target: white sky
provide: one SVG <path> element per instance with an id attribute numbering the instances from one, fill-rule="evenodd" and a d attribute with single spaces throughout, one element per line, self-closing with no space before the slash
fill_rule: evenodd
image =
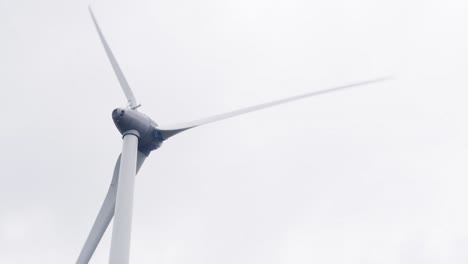
<path id="1" fill-rule="evenodd" d="M 313 98 L 194 129 L 170 139 L 157 151 L 152 153 L 137 177 L 131 263 L 244 263 L 453 263 L 468 263 L 467 158 L 468 154 L 467 96 L 468 40 L 468 2 L 460 0 L 432 1 L 411 1 L 331 0 L 324 1 L 208 0 L 191 1 L 101 0 L 94 4 L 95 13 L 145 113 L 161 124 L 177 123 L 287 96 L 390 74 L 398 76 L 395 81 Z M 87 11 L 88 1 L 58 1 L 0 0 L 0 80 L 3 108 L 1 120 L 0 157 L 1 174 L 0 199 L 0 263 L 74 263 L 104 198 L 121 145 L 121 138 L 110 117 L 112 109 L 126 104 Z M 108 231 L 94 256 L 93 263 L 107 263 L 110 237 Z"/>

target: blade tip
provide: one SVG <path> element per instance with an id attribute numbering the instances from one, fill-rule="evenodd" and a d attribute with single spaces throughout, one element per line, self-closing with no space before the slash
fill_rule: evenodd
<path id="1" fill-rule="evenodd" d="M 388 75 L 383 77 L 379 79 L 383 80 L 381 81 L 395 80 L 396 78 L 396 76 L 394 75 Z"/>

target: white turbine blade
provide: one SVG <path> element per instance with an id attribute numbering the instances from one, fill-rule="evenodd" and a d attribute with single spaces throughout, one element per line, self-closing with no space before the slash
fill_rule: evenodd
<path id="1" fill-rule="evenodd" d="M 185 123 L 178 124 L 158 127 L 164 139 L 166 139 L 185 130 L 193 128 L 202 125 L 222 120 L 236 116 L 263 109 L 282 104 L 287 103 L 306 98 L 319 95 L 333 92 L 360 86 L 374 83 L 384 81 L 391 79 L 391 77 L 384 77 L 382 78 L 374 79 L 356 83 L 341 86 L 312 92 L 304 94 L 294 96 L 270 102 L 248 107 L 230 112 L 225 113 L 189 122 Z"/>
<path id="2" fill-rule="evenodd" d="M 115 207 L 115 213 L 112 234 L 110 253 L 109 263 L 115 263 L 124 264 L 129 263 L 130 251 L 131 228 L 133 208 L 134 185 L 136 170 L 138 147 L 138 132 L 135 134 L 127 132 L 123 137 L 123 145 L 121 158 L 119 175 Z"/>
<path id="3" fill-rule="evenodd" d="M 79 264 L 87 264 L 90 260 L 98 245 L 110 222 L 114 215 L 115 205 L 115 201 L 118 183 L 121 156 L 119 156 L 115 165 L 114 171 L 111 183 L 104 201 L 87 239 L 81 251 L 76 263 Z M 146 158 L 146 155 L 138 151 L 137 166 L 137 172 L 138 172 Z"/>
<path id="4" fill-rule="evenodd" d="M 100 28 L 92 10 L 90 5 L 89 7 L 89 11 L 95 26 L 105 50 L 111 64 L 122 88 L 128 101 L 129 107 L 134 108 L 138 107 L 137 101 L 124 75 L 120 68 L 118 63 L 111 50 Z"/>

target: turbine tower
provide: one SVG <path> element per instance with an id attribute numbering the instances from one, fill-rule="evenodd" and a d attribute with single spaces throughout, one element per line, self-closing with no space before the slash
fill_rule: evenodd
<path id="1" fill-rule="evenodd" d="M 90 13 L 100 39 L 122 89 L 128 101 L 128 107 L 113 109 L 112 116 L 113 120 L 123 139 L 122 151 L 116 162 L 112 179 L 106 196 L 76 263 L 81 264 L 88 263 L 100 241 L 110 222 L 114 218 L 111 243 L 109 263 L 114 264 L 124 264 L 129 263 L 133 204 L 134 182 L 135 176 L 150 153 L 159 148 L 164 141 L 173 136 L 188 129 L 270 107 L 310 97 L 375 83 L 390 79 L 390 77 L 379 78 L 311 92 L 253 106 L 185 123 L 165 126 L 159 126 L 150 118 L 137 110 L 139 105 L 108 44 L 102 32 L 90 6 L 89 8 Z"/>

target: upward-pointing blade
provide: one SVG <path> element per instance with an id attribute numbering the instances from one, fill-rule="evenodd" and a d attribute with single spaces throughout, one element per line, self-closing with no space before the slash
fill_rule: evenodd
<path id="1" fill-rule="evenodd" d="M 270 102 L 248 107 L 241 109 L 197 120 L 185 123 L 173 125 L 157 127 L 164 139 L 167 139 L 172 136 L 186 130 L 202 125 L 222 120 L 236 116 L 263 109 L 282 104 L 287 103 L 306 98 L 319 95 L 333 92 L 360 86 L 374 83 L 388 80 L 393 77 L 381 77 L 383 78 L 374 79 L 356 83 L 341 86 L 312 92 L 304 94 L 294 96 Z"/>
<path id="2" fill-rule="evenodd" d="M 138 105 L 135 97 L 130 87 L 119 66 L 117 61 L 112 52 L 100 28 L 92 10 L 90 5 L 89 7 L 89 11 L 93 20 L 95 26 L 105 50 L 107 55 L 122 88 L 128 101 L 129 107 L 135 109 Z"/>

